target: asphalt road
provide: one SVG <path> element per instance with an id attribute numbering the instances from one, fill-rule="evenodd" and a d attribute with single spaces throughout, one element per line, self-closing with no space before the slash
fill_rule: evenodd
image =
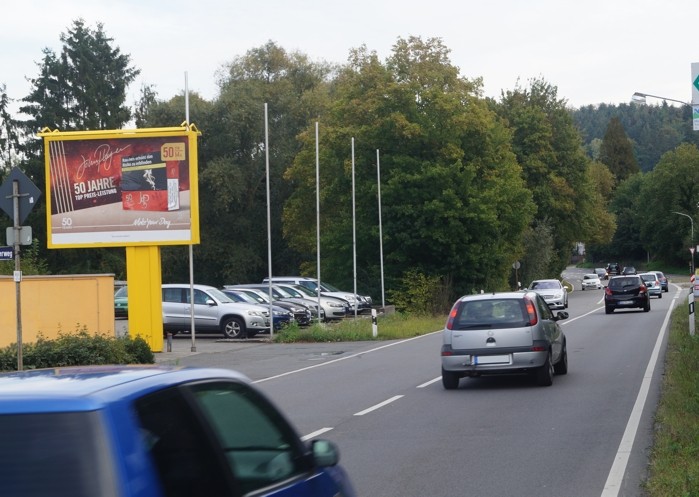
<path id="1" fill-rule="evenodd" d="M 601 302 L 603 290 L 571 293 L 569 301 L 570 318 L 562 322 L 568 340 L 569 374 L 555 377 L 553 387 L 538 387 L 527 377 L 498 377 L 462 380 L 458 391 L 445 391 L 440 384 L 439 332 L 403 341 L 314 344 L 272 344 L 259 339 L 242 342 L 220 341 L 216 336 L 174 337 L 170 351 L 156 354 L 158 363 L 231 368 L 245 373 L 282 408 L 304 438 L 322 437 L 337 441 L 342 453 L 342 462 L 352 476 L 360 496 L 372 497 L 541 496 L 588 497 L 640 496 L 653 430 L 653 414 L 657 403 L 665 343 L 664 327 L 671 308 L 681 303 L 678 286 L 652 302 L 650 313 L 631 310 L 605 315 Z"/>

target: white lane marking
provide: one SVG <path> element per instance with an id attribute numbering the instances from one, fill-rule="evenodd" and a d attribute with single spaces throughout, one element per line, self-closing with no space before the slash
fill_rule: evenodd
<path id="1" fill-rule="evenodd" d="M 362 416 L 368 413 L 378 409 L 399 399 L 403 397 L 403 395 L 397 395 L 393 397 L 362 411 L 355 413 L 354 416 Z"/>
<path id="2" fill-rule="evenodd" d="M 441 380 L 441 376 L 438 377 L 432 380 L 430 380 L 422 384 L 417 386 L 416 388 L 423 388 L 428 386 L 432 384 Z"/>
<path id="3" fill-rule="evenodd" d="M 365 351 L 325 362 L 302 368 L 290 371 L 273 376 L 253 381 L 253 383 L 260 383 L 297 373 L 336 363 L 345 360 L 364 355 L 369 353 L 378 351 L 390 347 L 426 337 L 436 333 L 441 333 L 442 329 L 422 335 L 384 345 Z"/>
<path id="4" fill-rule="evenodd" d="M 329 427 L 325 427 L 315 431 L 311 433 L 301 437 L 301 441 L 306 441 L 310 439 L 314 438 L 322 434 L 332 430 L 333 428 Z"/>
<path id="5" fill-rule="evenodd" d="M 673 298 L 667 312 L 644 375 L 640 389 L 619 446 L 602 493 L 600 497 L 617 497 L 620 490 L 641 417 L 644 406 L 647 399 L 650 386 L 662 343 L 666 333 L 671 314 L 676 302 Z"/>

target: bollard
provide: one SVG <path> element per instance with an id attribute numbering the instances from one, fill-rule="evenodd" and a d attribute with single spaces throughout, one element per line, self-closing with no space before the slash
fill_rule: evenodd
<path id="1" fill-rule="evenodd" d="M 377 312 L 376 308 L 371 310 L 372 320 L 372 333 L 374 338 L 376 338 L 378 333 L 377 316 Z"/>
<path id="2" fill-rule="evenodd" d="M 167 352 L 171 352 L 172 350 L 172 336 L 173 336 L 171 332 L 168 332 L 167 335 Z"/>

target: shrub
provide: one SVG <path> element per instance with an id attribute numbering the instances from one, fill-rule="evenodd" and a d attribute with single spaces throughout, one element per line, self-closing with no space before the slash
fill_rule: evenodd
<path id="1" fill-rule="evenodd" d="M 23 345 L 23 369 L 31 369 L 61 367 L 79 365 L 127 364 L 151 364 L 155 362 L 155 358 L 146 341 L 139 337 L 132 338 L 126 337 L 117 338 L 96 334 L 90 334 L 85 328 L 77 330 L 74 334 L 59 333 L 57 339 L 50 339 L 40 336 L 36 342 Z M 17 369 L 17 344 L 13 344 L 0 350 L 0 371 L 13 371 Z"/>

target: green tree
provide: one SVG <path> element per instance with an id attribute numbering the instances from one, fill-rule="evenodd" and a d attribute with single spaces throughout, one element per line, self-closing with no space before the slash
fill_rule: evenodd
<path id="1" fill-rule="evenodd" d="M 106 35 L 102 24 L 98 23 L 96 29 L 88 28 L 82 19 L 77 19 L 60 38 L 63 46 L 59 55 L 45 47 L 37 78 L 30 79 L 32 86 L 30 93 L 22 99 L 23 105 L 19 111 L 30 117 L 21 123 L 27 138 L 21 145 L 22 169 L 42 191 L 46 191 L 42 141 L 35 137 L 36 132 L 46 127 L 63 131 L 82 130 L 119 129 L 131 119 L 130 108 L 125 104 L 127 88 L 140 72 L 130 65 L 130 57 L 113 46 L 113 40 Z M 62 249 L 47 252 L 43 255 L 53 273 L 112 272 L 122 277 L 124 273 L 124 249 Z M 42 226 L 46 218 L 45 204 L 41 201 L 30 215 L 26 224 Z M 35 230 L 42 247 L 46 246 L 44 230 Z"/>
<path id="2" fill-rule="evenodd" d="M 512 262 L 520 255 L 521 238 L 530 221 L 534 207 L 509 144 L 512 137 L 479 96 L 482 83 L 459 77 L 458 69 L 449 62 L 449 52 L 440 39 L 399 38 L 385 64 L 363 47 L 352 51 L 348 65 L 341 70 L 332 89 L 333 100 L 329 111 L 320 117 L 321 270 L 324 278 L 351 289 L 353 270 L 353 248 L 356 244 L 358 286 L 377 295 L 380 276 L 376 155 L 380 146 L 383 239 L 386 281 L 396 289 L 408 271 L 453 282 L 456 292 L 506 288 Z M 315 223 L 308 223 L 310 213 L 315 211 L 315 135 L 310 128 L 300 136 L 304 146 L 287 175 L 297 186 L 285 209 L 285 232 L 292 246 L 303 254 L 315 254 Z M 355 146 L 354 177 L 352 168 L 351 147 L 353 137 Z M 314 274 L 311 257 L 304 272 Z M 353 214 L 353 193 L 356 206 Z"/>
<path id="3" fill-rule="evenodd" d="M 654 169 L 647 174 L 639 193 L 643 205 L 638 228 L 644 248 L 655 258 L 671 264 L 685 264 L 689 258 L 689 247 L 697 244 L 699 232 L 695 234 L 695 240 L 691 240 L 692 222 L 698 227 L 696 214 L 699 201 L 699 148 L 692 144 L 682 144 L 674 150 L 664 154 Z M 693 218 L 691 222 L 686 216 Z"/>
<path id="4" fill-rule="evenodd" d="M 558 276 L 568 262 L 575 243 L 592 237 L 595 228 L 593 205 L 589 197 L 591 189 L 590 177 L 587 173 L 588 159 L 584 154 L 579 133 L 566 106 L 566 101 L 557 97 L 557 88 L 542 80 L 537 79 L 530 81 L 530 87 L 504 92 L 500 102 L 493 106 L 513 130 L 513 148 L 522 167 L 526 184 L 533 193 L 533 198 L 537 208 L 536 221 L 550 226 L 554 241 L 554 250 L 547 272 L 547 276 Z"/>
<path id="5" fill-rule="evenodd" d="M 634 155 L 632 145 L 618 117 L 613 117 L 610 121 L 604 135 L 600 149 L 600 153 L 599 160 L 607 166 L 611 172 L 615 175 L 617 182 L 621 182 L 630 176 L 640 171 L 639 167 Z"/>
<path id="6" fill-rule="evenodd" d="M 19 143 L 17 124 L 16 120 L 11 115 L 9 109 L 9 105 L 11 101 L 6 92 L 6 86 L 0 83 L 0 167 L 9 170 L 14 162 Z"/>

